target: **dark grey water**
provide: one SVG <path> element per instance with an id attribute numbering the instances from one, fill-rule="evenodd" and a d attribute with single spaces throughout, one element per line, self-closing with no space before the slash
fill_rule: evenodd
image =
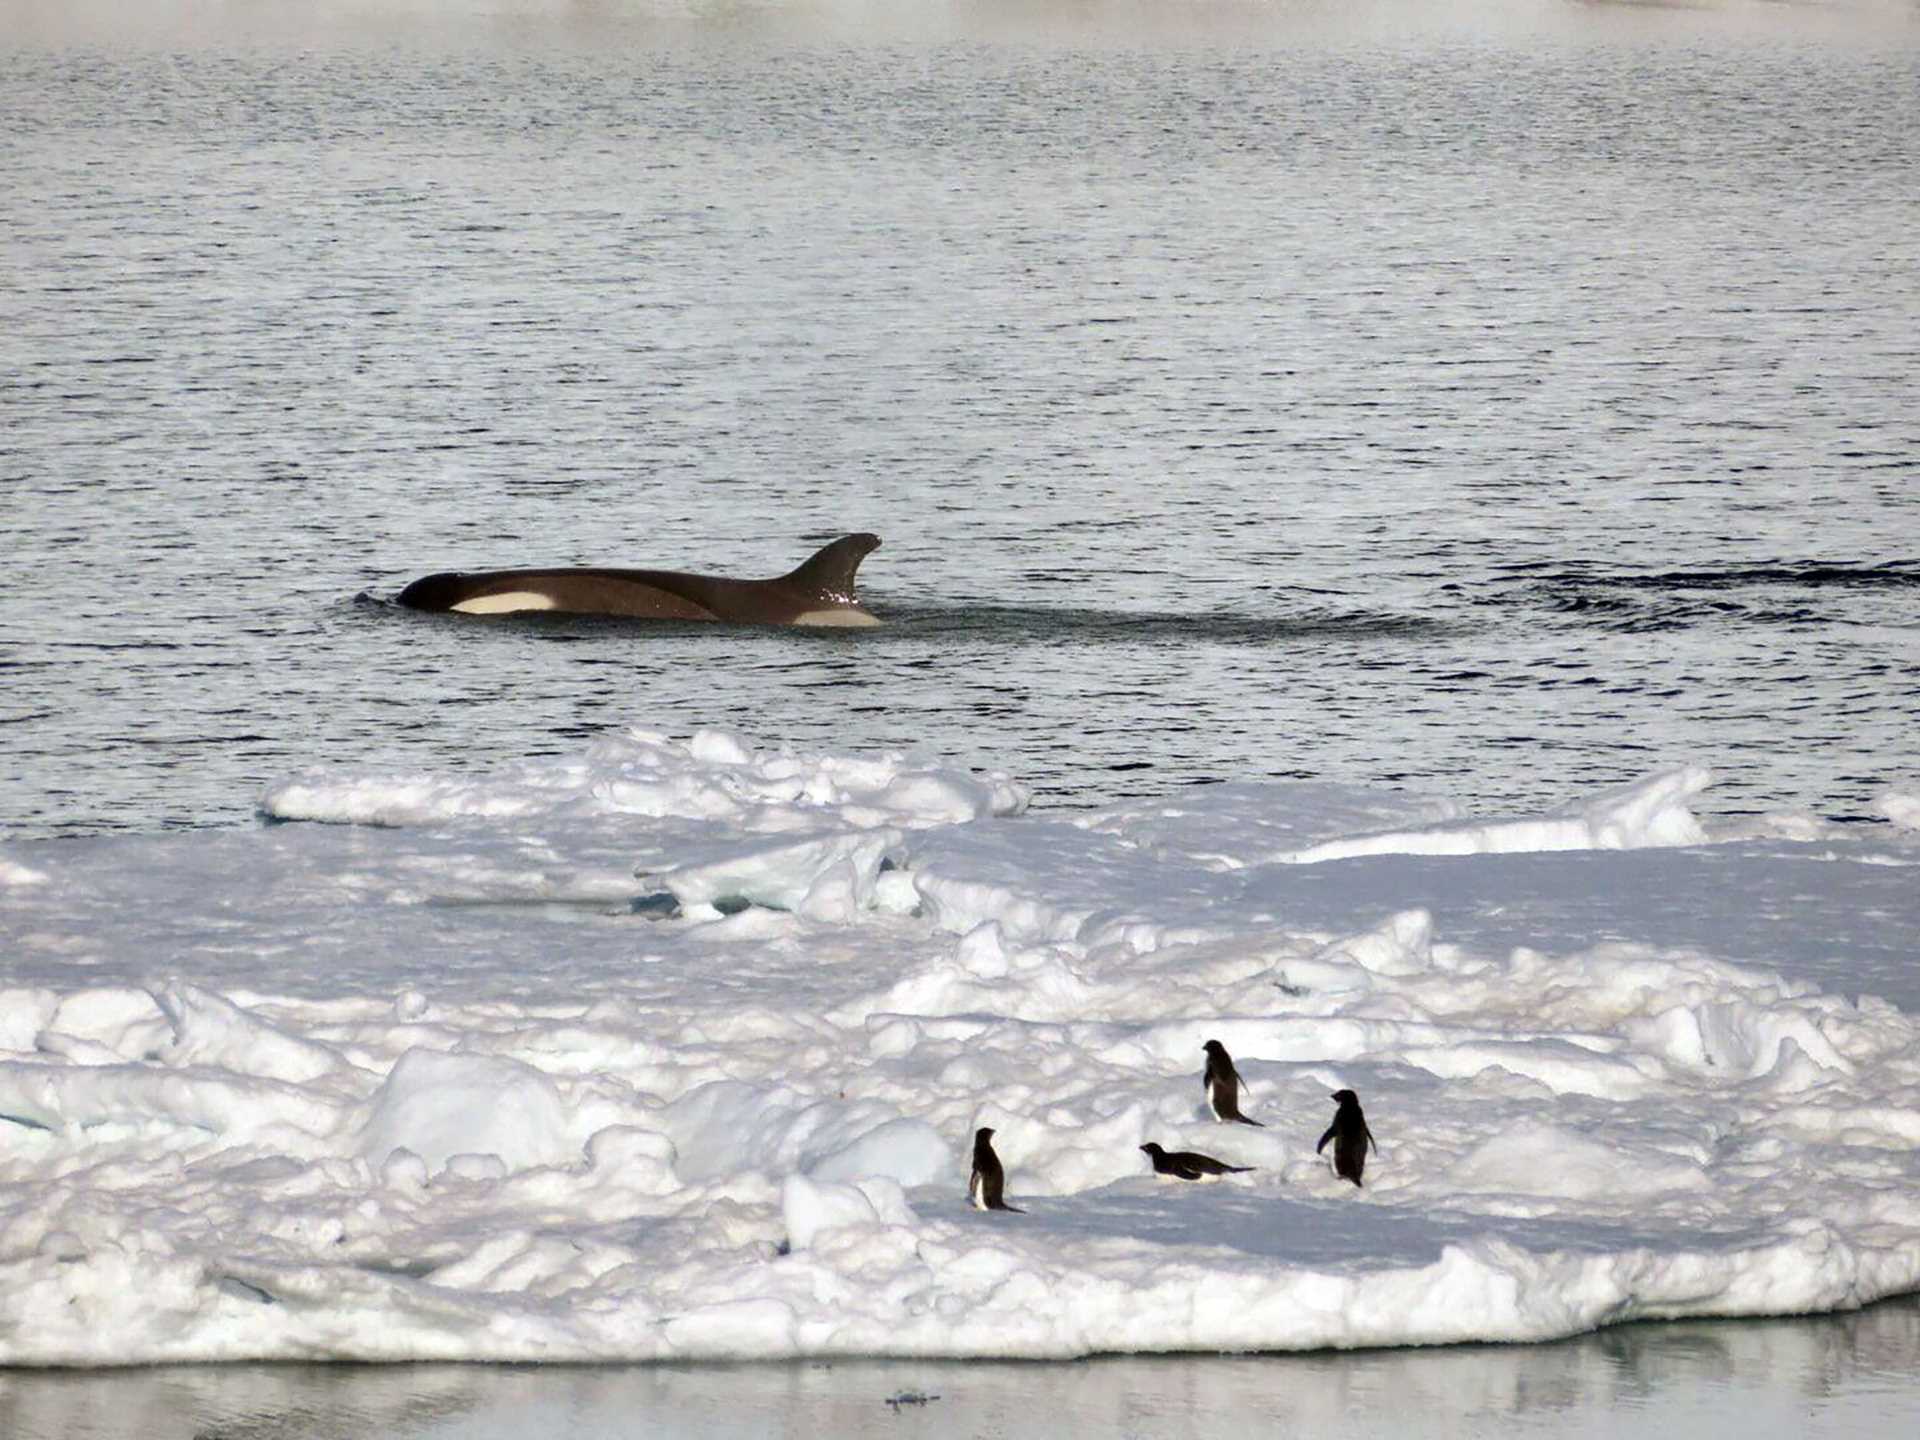
<path id="1" fill-rule="evenodd" d="M 1056 803 L 1089 803 L 1237 773 L 1436 787 L 1483 807 L 1546 804 L 1686 758 L 1723 772 L 1708 808 L 1857 814 L 1913 756 L 1920 699 L 1920 39 L 1910 11 L 1769 8 L 1710 16 L 1605 6 L 1402 8 L 1194 6 L 1189 25 L 1127 7 L 1056 7 L 996 29 L 987 10 L 928 11 L 932 38 L 784 21 L 667 25 L 509 4 L 497 24 L 372 23 L 364 6 L 294 36 L 202 6 L 193 32 L 61 23 L 47 6 L 0 30 L 0 619 L 0 834 L 32 836 L 245 821 L 261 784 L 309 763 L 446 767 L 559 748 L 603 726 L 726 727 L 803 746 L 904 746 L 1016 772 Z M 834 532 L 881 532 L 863 579 L 888 631 L 828 636 L 420 617 L 382 603 L 421 572 L 524 563 L 613 563 L 778 574 Z"/>

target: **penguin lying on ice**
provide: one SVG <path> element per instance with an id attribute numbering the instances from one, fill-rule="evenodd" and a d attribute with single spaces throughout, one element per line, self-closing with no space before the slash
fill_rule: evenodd
<path id="1" fill-rule="evenodd" d="M 1224 1174 L 1248 1172 L 1254 1168 L 1230 1165 L 1209 1156 L 1195 1152 L 1167 1152 L 1157 1143 L 1149 1142 L 1138 1147 L 1149 1156 L 1156 1173 L 1193 1181 L 1212 1179 Z"/>

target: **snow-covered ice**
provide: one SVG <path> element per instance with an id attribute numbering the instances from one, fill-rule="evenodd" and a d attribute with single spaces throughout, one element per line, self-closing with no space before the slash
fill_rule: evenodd
<path id="1" fill-rule="evenodd" d="M 271 787 L 257 828 L 0 845 L 0 1363 L 96 1364 L 253 1358 L 594 1360 L 822 1355 L 1027 1356 L 1547 1339 L 1634 1317 L 1792 1313 L 1850 1307 L 1920 1284 L 1920 791 L 1892 788 L 1871 826 L 1774 815 L 1713 829 L 1688 807 L 1712 776 L 1692 765 L 1524 816 L 1470 816 L 1445 797 L 1244 781 L 1098 812 L 1032 813 L 1019 783 L 892 755 L 804 755 L 715 733 L 683 741 L 637 731 L 566 758 L 423 776 L 315 770 Z M 1340 1087 L 1357 1090 L 1380 1146 L 1357 1190 L 1313 1151 Z M 973 1130 L 990 1124 L 1020 1215 L 972 1211 L 964 1193 Z M 1199 1083 L 1208 1038 L 1232 1050 L 1256 1128 L 1212 1122 Z M 1257 1168 L 1206 1186 L 1155 1177 L 1138 1145 L 1150 1140 Z"/>

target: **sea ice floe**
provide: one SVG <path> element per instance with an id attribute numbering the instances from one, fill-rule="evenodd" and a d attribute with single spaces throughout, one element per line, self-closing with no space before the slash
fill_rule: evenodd
<path id="1" fill-rule="evenodd" d="M 0 846 L 0 1235 L 0 1364 L 272 1358 L 598 1360 L 865 1354 L 1064 1357 L 1108 1350 L 1260 1349 L 1549 1338 L 1629 1318 L 1827 1310 L 1920 1286 L 1920 980 L 1909 978 L 1920 921 L 1920 839 L 1909 826 L 1746 825 L 1723 844 L 1687 808 L 1708 774 L 1692 766 L 1532 818 L 1467 817 L 1451 802 L 1336 786 L 1229 783 L 1091 814 L 1028 815 L 1019 785 L 891 755 L 807 755 L 713 732 L 683 742 L 643 733 L 597 741 L 580 756 L 458 776 L 312 772 L 268 791 L 268 815 L 344 822 Z M 1357 1190 L 1313 1147 L 1345 1088 L 1358 1091 L 1379 1145 Z M 964 1195 L 972 1133 L 990 1125 L 1018 1214 L 973 1212 Z M 1200 1084 L 1206 1039 L 1231 1049 L 1255 1127 L 1213 1123 Z M 1253 1168 L 1201 1187 L 1158 1179 L 1138 1147 L 1148 1141 Z"/>

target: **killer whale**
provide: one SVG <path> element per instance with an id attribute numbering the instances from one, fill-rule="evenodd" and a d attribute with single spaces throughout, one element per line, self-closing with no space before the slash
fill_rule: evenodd
<path id="1" fill-rule="evenodd" d="M 532 612 L 609 615 L 669 620 L 703 620 L 736 623 L 817 626 L 875 626 L 881 622 L 858 604 L 854 576 L 862 560 L 881 543 L 875 534 L 860 532 L 834 539 L 786 575 L 760 581 L 667 571 L 599 568 L 504 570 L 436 573 L 411 582 L 397 596 L 399 605 L 430 612 L 490 615 Z"/>

